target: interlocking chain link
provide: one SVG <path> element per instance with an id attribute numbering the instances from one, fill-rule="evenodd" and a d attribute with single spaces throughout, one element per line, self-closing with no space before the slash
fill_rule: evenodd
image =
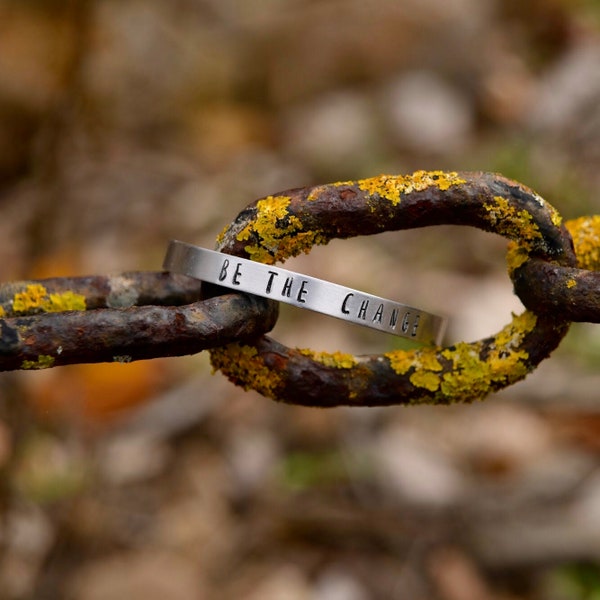
<path id="1" fill-rule="evenodd" d="M 511 270 L 519 269 L 533 258 L 558 267 L 573 267 L 576 263 L 571 238 L 557 211 L 532 190 L 498 175 L 483 173 L 421 172 L 406 176 L 387 176 L 294 190 L 259 200 L 245 209 L 223 233 L 219 242 L 221 251 L 273 263 L 332 239 L 440 224 L 468 225 L 501 234 L 516 243 L 511 252 Z M 556 347 L 568 330 L 568 319 L 552 314 L 537 314 L 527 310 L 494 336 L 472 343 L 459 343 L 446 348 L 427 348 L 409 351 L 398 350 L 381 355 L 363 356 L 288 348 L 267 337 L 248 344 L 237 343 L 211 350 L 213 365 L 222 371 L 235 383 L 280 401 L 313 406 L 353 405 L 357 406 L 426 403 L 443 404 L 472 401 L 524 378 Z"/>
<path id="2" fill-rule="evenodd" d="M 576 322 L 600 322 L 600 274 L 596 271 L 600 270 L 600 216 L 578 218 L 565 224 L 572 236 L 577 257 L 577 268 L 560 266 L 535 258 L 527 262 L 511 272 L 516 292 L 524 305 L 540 314 L 553 315 L 558 318 Z"/>
<path id="3" fill-rule="evenodd" d="M 463 402 L 475 400 L 522 379 L 557 347 L 572 321 L 600 322 L 600 217 L 585 217 L 563 224 L 560 214 L 540 196 L 523 185 L 492 173 L 418 172 L 404 176 L 385 176 L 292 190 L 260 199 L 248 206 L 219 236 L 217 250 L 271 265 L 334 239 L 441 224 L 467 225 L 499 234 L 511 240 L 507 257 L 509 270 L 516 292 L 528 310 L 517 316 L 497 334 L 475 342 L 365 356 L 287 348 L 264 334 L 275 325 L 278 304 L 252 296 L 224 292 L 222 288 L 204 286 L 204 295 L 197 280 L 163 273 L 129 273 L 114 277 L 61 278 L 0 284 L 0 370 L 43 368 L 76 362 L 127 361 L 154 357 L 184 355 L 211 348 L 211 362 L 235 383 L 284 402 L 321 407 Z"/>
<path id="4" fill-rule="evenodd" d="M 177 356 L 195 353 L 236 340 L 255 337 L 270 330 L 275 324 L 278 312 L 276 303 L 252 296 L 229 294 L 202 300 L 200 281 L 165 273 L 133 272 L 115 276 L 64 278 L 17 282 L 0 285 L 0 329 L 0 370 L 39 369 L 75 363 L 124 362 L 166 356 Z"/>

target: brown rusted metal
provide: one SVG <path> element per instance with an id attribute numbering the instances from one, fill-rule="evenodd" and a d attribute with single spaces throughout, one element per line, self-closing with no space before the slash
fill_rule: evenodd
<path id="1" fill-rule="evenodd" d="M 564 226 L 557 211 L 527 187 L 495 174 L 435 172 L 375 178 L 293 190 L 258 200 L 243 211 L 219 238 L 219 250 L 271 264 L 337 238 L 440 224 L 467 225 L 494 232 L 514 240 L 507 259 L 517 292 L 529 310 L 517 317 L 496 335 L 476 342 L 366 356 L 287 348 L 262 334 L 272 328 L 278 316 L 276 303 L 240 294 L 219 295 L 225 290 L 202 285 L 193 279 L 162 273 L 128 273 L 112 277 L 100 276 L 25 281 L 0 285 L 0 370 L 43 368 L 71 363 L 132 360 L 188 354 L 211 348 L 211 362 L 237 384 L 284 402 L 320 407 L 407 404 L 427 402 L 441 404 L 475 400 L 523 378 L 558 345 L 572 320 L 599 322 L 600 217 L 583 218 Z"/>
<path id="2" fill-rule="evenodd" d="M 515 286 L 515 290 L 525 306 L 538 312 L 577 322 L 600 322 L 600 216 L 582 217 L 569 221 L 565 224 L 572 236 L 577 257 L 577 268 L 560 266 L 537 259 L 532 259 L 513 271 L 511 275 Z"/>
<path id="3" fill-rule="evenodd" d="M 466 225 L 501 234 L 519 244 L 511 254 L 513 270 L 519 268 L 532 257 L 560 266 L 573 267 L 576 261 L 571 238 L 556 210 L 525 186 L 498 175 L 482 173 L 418 172 L 408 176 L 383 176 L 371 179 L 292 190 L 257 201 L 244 210 L 221 236 L 220 249 L 225 252 L 266 262 L 276 262 L 333 239 L 440 224 Z M 408 404 L 426 402 L 442 404 L 475 400 L 523 378 L 556 347 L 568 329 L 568 318 L 553 314 L 535 314 L 528 311 L 520 315 L 495 336 L 469 344 L 459 343 L 447 348 L 425 348 L 414 351 L 397 351 L 381 355 L 356 357 L 346 354 L 290 349 L 266 337 L 247 345 L 237 343 L 210 351 L 213 365 L 221 370 L 236 384 L 256 389 L 265 395 L 284 402 L 314 406 Z"/>
<path id="4" fill-rule="evenodd" d="M 265 262 L 275 262 L 308 251 L 314 244 L 327 244 L 330 240 L 444 224 L 467 225 L 500 234 L 526 245 L 529 255 L 556 258 L 563 263 L 574 259 L 568 233 L 558 224 L 560 217 L 554 208 L 526 186 L 496 174 L 479 173 L 418 172 L 408 176 L 382 176 L 360 181 L 351 181 L 290 190 L 253 202 L 240 213 L 221 235 L 218 246 L 220 251 Z M 498 203 L 497 198 L 507 201 Z"/>
<path id="5" fill-rule="evenodd" d="M 568 323 L 539 318 L 533 329 L 520 337 L 518 326 L 506 330 L 507 338 L 514 334 L 518 347 L 503 350 L 496 336 L 470 344 L 461 343 L 444 349 L 438 348 L 404 352 L 404 360 L 411 365 L 401 374 L 394 372 L 390 358 L 391 354 L 359 356 L 352 359 L 339 354 L 337 362 L 323 354 L 284 346 L 265 335 L 251 345 L 257 354 L 249 357 L 244 350 L 245 346 L 237 343 L 227 349 L 218 348 L 212 352 L 214 366 L 221 368 L 232 382 L 247 389 L 256 389 L 264 395 L 286 403 L 325 408 L 340 406 L 384 406 L 421 403 L 448 404 L 473 401 L 518 381 L 531 371 L 553 351 L 568 329 Z M 236 358 L 236 365 L 222 358 L 226 351 Z"/>
<path id="6" fill-rule="evenodd" d="M 17 294 L 22 294 L 33 286 L 42 286 L 47 294 L 75 294 L 83 298 L 87 310 L 99 308 L 123 308 L 153 304 L 166 306 L 188 304 L 201 299 L 201 282 L 188 277 L 179 276 L 163 272 L 128 272 L 117 275 L 104 275 L 73 277 L 62 277 L 11 282 L 0 284 L 0 308 L 5 316 L 36 314 L 43 311 L 38 306 L 21 306 L 27 310 L 14 311 L 14 299 Z"/>
<path id="7" fill-rule="evenodd" d="M 527 262 L 513 273 L 513 280 L 516 293 L 526 307 L 550 318 L 554 318 L 576 322 L 600 323 L 600 272 L 560 266 L 537 259 L 533 259 Z"/>
<path id="8" fill-rule="evenodd" d="M 191 278 L 156 272 L 134 272 L 113 276 L 98 276 L 48 279 L 8 283 L 0 286 L 0 349 L 0 371 L 19 369 L 37 369 L 69 364 L 114 361 L 124 362 L 158 357 L 191 354 L 243 338 L 255 337 L 271 329 L 277 320 L 277 305 L 259 298 L 238 294 L 229 294 L 202 300 L 201 283 Z"/>

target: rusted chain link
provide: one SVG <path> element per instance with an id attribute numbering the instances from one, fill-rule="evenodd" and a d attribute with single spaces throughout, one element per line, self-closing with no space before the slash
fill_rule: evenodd
<path id="1" fill-rule="evenodd" d="M 524 305 L 540 314 L 555 315 L 562 319 L 578 322 L 600 322 L 600 274 L 595 271 L 600 270 L 600 216 L 579 218 L 565 223 L 572 236 L 578 261 L 577 268 L 557 265 L 535 258 L 528 261 L 511 272 L 516 292 Z"/>
<path id="2" fill-rule="evenodd" d="M 74 363 L 109 362 L 122 362 L 159 357 L 191 354 L 236 340 L 254 337 L 271 329 L 277 320 L 277 305 L 259 298 L 240 294 L 230 294 L 201 300 L 200 282 L 184 277 L 154 272 L 136 272 L 119 275 L 53 279 L 9 283 L 0 286 L 0 341 L 0 370 L 37 369 Z"/>
<path id="3" fill-rule="evenodd" d="M 557 266 L 571 267 L 576 264 L 571 238 L 556 210 L 527 187 L 497 175 L 477 173 L 418 172 L 408 176 L 389 176 L 293 190 L 259 200 L 245 209 L 221 235 L 218 248 L 225 252 L 270 263 L 282 260 L 333 239 L 440 224 L 468 225 L 503 235 L 518 244 L 511 253 L 512 269 L 521 268 L 531 256 Z M 340 353 L 325 353 L 288 348 L 265 336 L 250 344 L 236 343 L 211 350 L 213 365 L 221 370 L 235 383 L 281 401 L 312 406 L 409 404 L 428 402 L 443 404 L 477 399 L 523 378 L 556 347 L 568 329 L 568 319 L 556 314 L 538 314 L 526 310 L 495 336 L 472 343 L 459 343 L 451 347 L 389 352 L 383 355 L 357 357 Z"/>
<path id="4" fill-rule="evenodd" d="M 287 348 L 263 334 L 272 328 L 277 318 L 277 304 L 251 296 L 223 293 L 223 289 L 211 289 L 215 297 L 203 299 L 198 281 L 163 273 L 130 273 L 115 277 L 61 278 L 0 285 L 0 370 L 41 368 L 77 362 L 123 361 L 188 354 L 211 348 L 211 362 L 234 382 L 280 401 L 313 406 L 409 404 L 427 402 L 444 404 L 477 399 L 523 378 L 560 343 L 571 321 L 600 321 L 598 271 L 600 264 L 600 217 L 583 218 L 564 224 L 557 211 L 531 190 L 498 174 L 420 171 L 406 176 L 386 176 L 293 190 L 258 200 L 243 210 L 218 238 L 218 250 L 271 265 L 334 239 L 441 224 L 469 225 L 512 239 L 508 254 L 509 271 L 517 293 L 528 309 L 495 335 L 476 342 L 367 356 Z"/>
<path id="5" fill-rule="evenodd" d="M 41 280 L 12 282 L 0 284 L 0 317 L 11 317 L 72 310 L 90 310 L 100 308 L 126 308 L 153 304 L 166 306 L 188 304 L 199 300 L 201 296 L 201 282 L 184 277 L 157 272 L 129 272 L 111 276 L 61 277 Z"/>

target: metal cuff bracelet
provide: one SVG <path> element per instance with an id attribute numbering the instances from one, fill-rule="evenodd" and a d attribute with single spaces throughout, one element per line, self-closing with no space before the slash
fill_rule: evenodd
<path id="1" fill-rule="evenodd" d="M 168 271 L 185 275 L 235 290 L 260 296 L 318 312 L 357 324 L 424 343 L 440 344 L 446 325 L 446 319 L 415 308 L 299 273 L 191 245 L 180 241 L 171 241 L 162 266 Z"/>

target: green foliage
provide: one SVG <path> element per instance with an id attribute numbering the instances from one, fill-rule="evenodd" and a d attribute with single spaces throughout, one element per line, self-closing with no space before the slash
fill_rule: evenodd
<path id="1" fill-rule="evenodd" d="M 549 574 L 546 583 L 551 591 L 552 597 L 558 600 L 600 600 L 600 566 L 596 564 L 584 563 L 575 563 L 561 566 L 557 568 Z"/>
<path id="2" fill-rule="evenodd" d="M 315 487 L 342 484 L 367 473 L 367 465 L 363 462 L 349 461 L 337 450 L 325 450 L 323 451 L 299 451 L 290 453 L 283 459 L 280 469 L 280 481 L 283 486 L 294 491 L 300 491 Z"/>
<path id="3" fill-rule="evenodd" d="M 15 473 L 15 486 L 23 497 L 35 503 L 44 504 L 60 501 L 78 494 L 87 486 L 91 474 L 89 466 L 79 457 L 73 454 L 72 450 L 56 438 L 38 431 L 25 442 L 21 450 Z"/>
<path id="4" fill-rule="evenodd" d="M 540 149 L 535 146 L 524 136 L 512 136 L 500 141 L 494 142 L 483 152 L 488 155 L 485 161 L 486 170 L 501 173 L 508 178 L 523 182 L 538 193 L 559 210 L 560 214 L 566 219 L 597 212 L 590 188 L 585 182 L 585 178 L 578 172 L 577 165 L 569 164 L 536 164 L 540 161 L 534 156 L 534 152 Z M 480 153 L 475 159 L 476 169 L 482 162 Z"/>
<path id="5" fill-rule="evenodd" d="M 563 341 L 557 351 L 564 358 L 581 365 L 585 368 L 594 371 L 600 362 L 600 337 L 599 333 L 594 325 L 583 323 L 573 323 Z"/>

